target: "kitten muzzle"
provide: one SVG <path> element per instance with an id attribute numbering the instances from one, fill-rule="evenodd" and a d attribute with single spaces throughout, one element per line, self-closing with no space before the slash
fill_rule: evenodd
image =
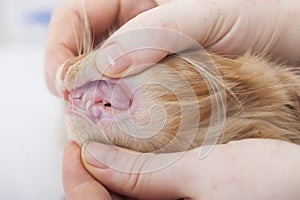
<path id="1" fill-rule="evenodd" d="M 126 111 L 131 107 L 132 101 L 130 98 L 130 95 L 127 91 L 124 85 L 119 82 L 115 79 L 110 79 L 106 80 L 99 80 L 88 83 L 83 86 L 76 89 L 68 94 L 69 104 L 67 111 L 68 114 L 76 113 L 77 114 L 83 114 L 88 117 L 94 121 L 98 121 L 105 118 L 111 118 L 113 114 L 121 112 Z"/>

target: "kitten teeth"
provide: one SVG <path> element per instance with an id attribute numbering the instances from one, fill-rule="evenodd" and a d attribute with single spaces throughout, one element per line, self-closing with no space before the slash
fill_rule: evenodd
<path id="1" fill-rule="evenodd" d="M 91 100 L 88 100 L 86 103 L 86 112 L 88 112 L 90 107 L 95 103 Z"/>
<path id="2" fill-rule="evenodd" d="M 74 95 L 75 100 L 76 99 L 80 99 L 82 96 L 82 94 L 78 93 Z"/>
<path id="3" fill-rule="evenodd" d="M 82 93 L 76 92 L 71 92 L 69 95 L 69 99 L 72 100 L 77 99 L 81 99 L 82 97 Z"/>
<path id="4" fill-rule="evenodd" d="M 85 102 L 86 102 L 88 98 L 88 94 L 87 93 L 84 93 L 83 97 L 82 95 L 82 101 Z"/>

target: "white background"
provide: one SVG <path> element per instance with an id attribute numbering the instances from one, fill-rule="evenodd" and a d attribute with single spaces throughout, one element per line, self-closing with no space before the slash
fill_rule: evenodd
<path id="1" fill-rule="evenodd" d="M 63 148 L 66 138 L 66 132 L 64 126 L 64 103 L 59 99 L 51 95 L 46 88 L 43 77 L 43 47 L 26 45 L 28 46 L 9 46 L 0 48 L 0 90 L 1 94 L 0 105 L 0 157 L 1 161 L 0 166 L 0 200 L 51 200 L 64 199 L 61 180 L 61 164 Z"/>
<path id="2" fill-rule="evenodd" d="M 51 95 L 48 91 L 44 82 L 43 66 L 44 48 L 44 43 L 48 26 L 36 19 L 32 21 L 24 20 L 27 16 L 44 16 L 50 12 L 60 0 L 53 1 L 45 0 L 41 1 L 33 0 L 12 0 L 10 1 L 0 0 L 0 114 L 0 200 L 62 200 L 64 197 L 61 179 L 61 165 L 63 149 L 66 139 L 66 133 L 64 125 L 64 103 L 59 99 Z"/>

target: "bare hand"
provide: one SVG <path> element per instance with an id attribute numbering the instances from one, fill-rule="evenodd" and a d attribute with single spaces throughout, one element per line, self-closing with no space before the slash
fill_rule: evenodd
<path id="1" fill-rule="evenodd" d="M 249 50 L 256 52 L 273 56 L 278 60 L 282 59 L 289 63 L 300 63 L 300 39 L 299 35 L 300 29 L 300 2 L 296 0 L 277 1 L 273 0 L 226 0 L 156 0 L 123 0 L 117 1 L 95 0 L 86 0 L 87 13 L 91 24 L 91 28 L 95 34 L 95 46 L 101 41 L 112 26 L 120 27 L 114 35 L 140 28 L 153 27 L 169 29 L 183 33 L 192 38 L 204 47 L 220 54 L 232 57 L 240 55 Z M 45 64 L 46 82 L 53 93 L 57 94 L 54 84 L 56 71 L 67 59 L 76 56 L 77 51 L 76 42 L 81 39 L 80 15 L 82 8 L 81 0 L 74 0 L 65 3 L 53 13 L 49 29 L 48 39 L 46 45 Z M 144 63 L 156 63 L 169 53 L 164 51 L 139 51 L 129 55 L 126 59 L 120 60 L 119 65 L 111 66 L 104 74 L 108 76 L 118 77 L 128 67 L 132 67 L 131 73 L 137 73 L 149 66 Z M 110 50 L 114 54 L 120 50 L 127 51 L 131 48 L 129 43 L 112 39 L 101 48 L 108 48 L 110 44 L 115 44 Z M 161 35 L 157 35 L 150 42 L 163 43 L 171 48 L 178 43 L 175 38 L 169 37 L 163 31 Z M 173 51 L 180 51 L 187 47 L 182 44 L 178 44 Z"/>

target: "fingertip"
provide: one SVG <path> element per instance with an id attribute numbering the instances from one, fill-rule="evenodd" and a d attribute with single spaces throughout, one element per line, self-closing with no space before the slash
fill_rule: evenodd
<path id="1" fill-rule="evenodd" d="M 76 155 L 78 151 L 79 152 L 80 152 L 80 148 L 78 144 L 76 142 L 72 141 L 68 142 L 65 146 L 64 150 L 64 154 L 65 156 L 72 155 Z"/>
<path id="2" fill-rule="evenodd" d="M 68 4 L 69 3 L 64 3 L 55 9 L 52 14 L 48 29 L 47 38 L 45 46 L 44 59 L 44 72 L 45 76 L 46 84 L 51 93 L 57 96 L 59 96 L 55 86 L 56 75 L 58 70 L 60 66 L 68 60 L 76 55 L 77 51 L 76 41 L 80 38 L 77 33 L 78 25 L 79 22 L 77 16 Z"/>
<path id="3" fill-rule="evenodd" d="M 47 73 L 46 72 L 44 73 L 45 83 L 48 89 L 51 93 L 52 94 L 58 97 L 59 97 L 59 95 L 55 85 L 55 80 L 51 79 Z"/>
<path id="4" fill-rule="evenodd" d="M 67 199 L 77 200 L 86 199 L 92 200 L 101 199 L 111 199 L 109 192 L 86 171 L 82 164 L 80 156 L 81 148 L 74 142 L 68 142 L 65 147 L 64 151 L 63 170 L 63 184 L 65 192 Z"/>
<path id="5" fill-rule="evenodd" d="M 162 60 L 164 58 L 170 53 L 175 53 L 189 48 L 199 43 L 190 36 L 194 35 L 188 30 L 181 30 L 177 25 L 174 15 L 169 12 L 169 7 L 157 7 L 141 13 L 133 18 L 117 30 L 114 34 L 109 37 L 99 50 L 99 53 L 97 66 L 100 71 L 107 76 L 117 78 L 124 76 L 129 76 L 143 71 Z M 161 16 L 158 18 L 153 16 Z M 178 16 L 175 17 L 177 20 Z"/>
<path id="6" fill-rule="evenodd" d="M 127 76 L 133 75 L 141 72 L 145 70 L 158 62 L 168 55 L 168 51 L 162 50 L 159 45 L 153 44 L 148 44 L 142 41 L 147 40 L 146 35 L 148 34 L 143 31 L 137 30 L 133 30 L 119 35 L 113 36 L 108 40 L 110 44 L 108 45 L 103 45 L 101 49 L 97 50 L 96 55 L 96 66 L 101 73 L 105 76 L 113 78 L 121 78 Z M 130 39 L 126 38 L 131 35 L 135 35 Z M 138 40 L 132 38 L 141 38 Z"/>
<path id="7" fill-rule="evenodd" d="M 84 174 L 84 171 L 82 171 L 83 167 L 81 166 L 80 153 L 80 149 L 78 145 L 74 142 L 68 142 L 65 146 L 64 150 L 63 163 L 63 180 L 66 181 L 67 185 L 66 183 L 67 187 L 69 182 L 70 181 L 74 180 L 69 178 L 71 177 L 75 177 L 74 176 L 77 171 L 81 173 L 79 174 Z"/>

